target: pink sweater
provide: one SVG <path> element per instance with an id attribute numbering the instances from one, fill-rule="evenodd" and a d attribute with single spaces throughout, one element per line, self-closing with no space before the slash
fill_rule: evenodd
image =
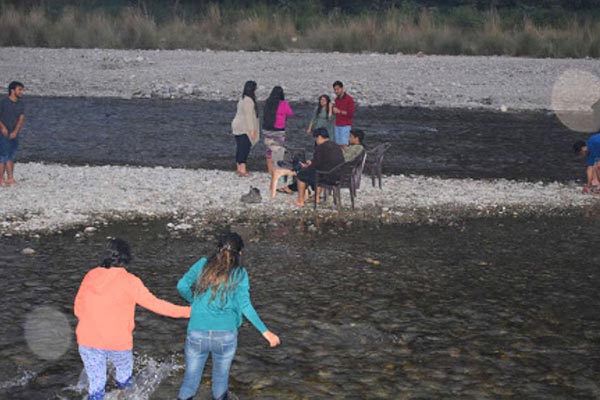
<path id="1" fill-rule="evenodd" d="M 289 116 L 293 116 L 293 112 L 288 102 L 284 100 L 279 102 L 274 125 L 274 129 L 285 129 L 286 125 L 286 118 Z"/>

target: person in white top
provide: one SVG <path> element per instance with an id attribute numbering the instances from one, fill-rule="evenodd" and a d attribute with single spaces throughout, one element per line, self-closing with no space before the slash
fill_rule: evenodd
<path id="1" fill-rule="evenodd" d="M 247 81 L 244 86 L 242 97 L 238 102 L 236 114 L 232 122 L 232 132 L 235 137 L 237 147 L 236 150 L 236 159 L 237 169 L 236 173 L 240 176 L 245 177 L 249 176 L 246 166 L 247 159 L 251 148 L 259 141 L 259 124 L 255 93 L 257 85 L 255 81 Z"/>

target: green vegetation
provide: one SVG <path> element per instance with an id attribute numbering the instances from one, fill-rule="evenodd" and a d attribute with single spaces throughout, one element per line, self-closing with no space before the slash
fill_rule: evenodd
<path id="1" fill-rule="evenodd" d="M 169 49 L 282 50 L 306 49 L 323 51 L 405 53 L 530 56 L 535 57 L 600 57 L 600 0 L 562 0 L 538 1 L 498 0 L 490 2 L 475 0 L 449 0 L 411 1 L 377 0 L 369 2 L 354 0 L 284 0 L 259 2 L 232 0 L 217 3 L 198 0 L 145 1 L 89 0 L 58 0 L 47 2 L 36 0 L 0 1 L 0 46 Z"/>

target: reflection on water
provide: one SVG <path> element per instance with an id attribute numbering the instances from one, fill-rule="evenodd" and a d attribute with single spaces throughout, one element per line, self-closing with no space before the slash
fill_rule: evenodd
<path id="1" fill-rule="evenodd" d="M 43 98 L 29 97 L 27 101 L 27 122 L 24 127 L 20 159 L 77 164 L 113 164 L 158 165 L 176 167 L 234 169 L 234 141 L 230 131 L 230 124 L 236 109 L 235 102 L 100 99 L 90 98 Z M 446 177 L 499 178 L 549 181 L 582 178 L 584 165 L 571 154 L 573 141 L 586 136 L 568 131 L 555 117 L 541 112 L 502 113 L 479 110 L 409 108 L 379 106 L 358 108 L 354 126 L 367 130 L 367 144 L 390 142 L 393 146 L 386 156 L 383 173 L 437 175 Z M 289 120 L 287 140 L 290 145 L 311 147 L 311 139 L 305 132 L 313 112 L 313 104 L 292 104 L 296 115 Z M 265 169 L 264 148 L 261 142 L 252 152 L 249 165 L 252 170 Z"/>
<path id="2" fill-rule="evenodd" d="M 599 396 L 600 357 L 597 350 L 600 340 L 599 255 L 593 243 L 600 233 L 599 220 L 578 216 L 472 219 L 447 225 L 419 225 L 373 226 L 320 224 L 317 228 L 296 227 L 293 221 L 262 226 L 238 225 L 248 241 L 245 262 L 251 273 L 253 300 L 267 325 L 282 337 L 282 346 L 272 350 L 254 329 L 246 323 L 240 332 L 240 346 L 231 372 L 231 390 L 241 399 L 406 398 L 595 398 Z M 79 399 L 83 396 L 78 386 L 81 365 L 74 343 L 63 357 L 55 361 L 40 360 L 28 349 L 23 336 L 23 324 L 29 311 L 46 304 L 66 313 L 73 328 L 72 303 L 77 287 L 103 246 L 105 236 L 124 236 L 132 242 L 136 257 L 132 270 L 159 296 L 181 303 L 174 286 L 179 278 L 196 259 L 214 249 L 213 237 L 170 236 L 165 227 L 168 220 L 114 224 L 85 239 L 75 240 L 73 232 L 34 239 L 4 238 L 0 250 L 0 289 L 4 306 L 0 311 L 0 398 L 21 399 L 42 398 Z M 175 399 L 182 377 L 185 321 L 166 319 L 140 309 L 136 319 L 135 351 L 139 398 Z M 37 249 L 37 256 L 22 256 L 19 251 L 27 245 Z"/>

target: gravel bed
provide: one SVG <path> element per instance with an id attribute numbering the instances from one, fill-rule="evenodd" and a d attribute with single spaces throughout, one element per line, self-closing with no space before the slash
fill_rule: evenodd
<path id="1" fill-rule="evenodd" d="M 536 59 L 503 57 L 431 56 L 325 53 L 181 51 L 85 49 L 0 48 L 0 75 L 6 81 L 18 78 L 25 83 L 29 94 L 44 96 L 65 96 L 143 98 L 190 98 L 212 100 L 234 100 L 239 97 L 244 81 L 254 78 L 259 84 L 258 98 L 265 99 L 273 85 L 284 85 L 288 98 L 294 101 L 314 101 L 321 93 L 331 93 L 332 81 L 339 79 L 345 82 L 348 90 L 361 105 L 389 104 L 411 106 L 485 108 L 503 110 L 551 109 L 553 87 L 566 72 L 584 71 L 600 77 L 600 64 L 597 60 L 583 59 Z"/>
<path id="2" fill-rule="evenodd" d="M 316 214 L 312 207 L 300 209 L 290 203 L 294 196 L 279 194 L 273 202 L 268 199 L 268 179 L 265 173 L 254 173 L 251 178 L 238 178 L 233 172 L 214 170 L 188 170 L 184 169 L 108 166 L 71 166 L 35 163 L 17 164 L 17 175 L 19 182 L 16 186 L 0 188 L 0 233 L 11 235 L 15 233 L 50 232 L 79 226 L 94 225 L 121 218 L 174 217 L 174 229 L 192 229 L 195 221 L 200 224 L 207 215 L 226 220 L 268 220 L 278 218 L 313 218 L 317 215 L 338 217 L 342 220 L 352 218 L 389 222 L 408 220 L 414 217 L 425 218 L 473 213 L 477 215 L 504 215 L 508 213 L 548 212 L 582 208 L 596 203 L 595 196 L 582 194 L 571 184 L 522 182 L 502 180 L 443 179 L 417 176 L 388 176 L 384 178 L 383 190 L 371 187 L 370 179 L 365 176 L 356 203 L 356 210 L 350 210 L 347 190 L 343 191 L 341 211 L 335 211 L 331 203 L 320 206 Z M 249 205 L 241 202 L 240 197 L 252 185 L 259 188 L 263 195 L 262 203 Z"/>

